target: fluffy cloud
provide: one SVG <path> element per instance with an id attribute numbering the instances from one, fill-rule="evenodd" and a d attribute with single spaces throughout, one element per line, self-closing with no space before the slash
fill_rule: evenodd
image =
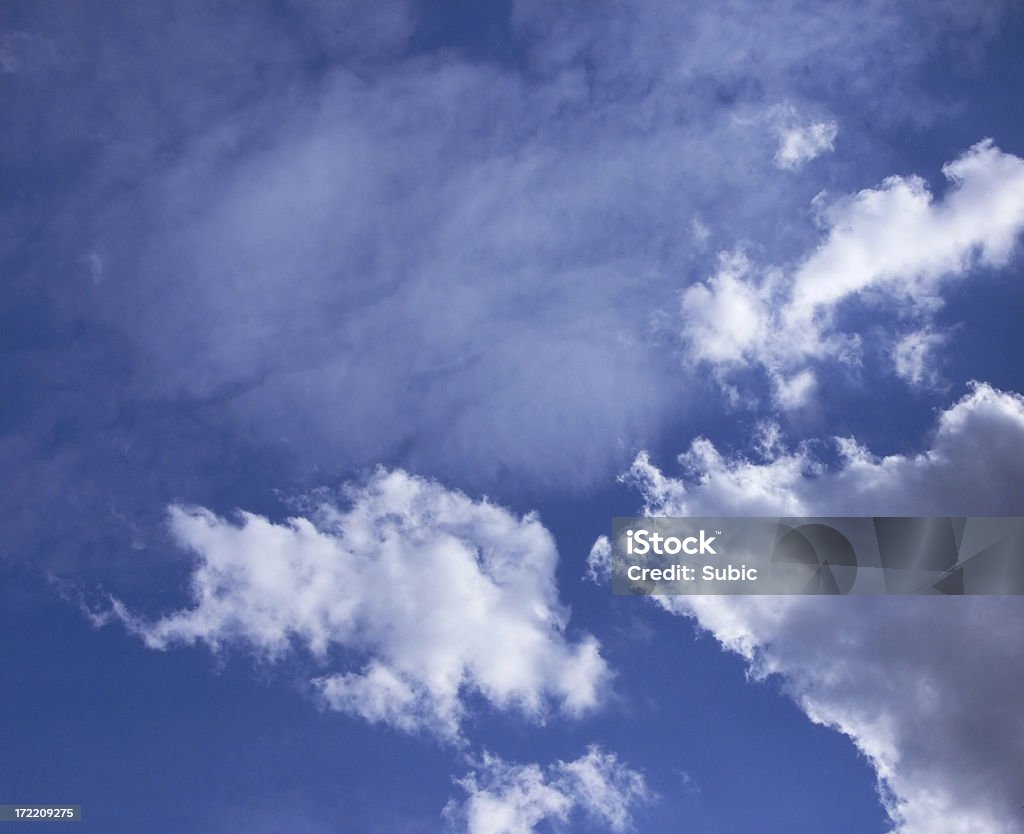
<path id="1" fill-rule="evenodd" d="M 655 602 L 674 613 L 692 618 L 728 648 L 747 658 L 756 677 L 777 676 L 811 720 L 845 732 L 874 765 L 884 803 L 899 834 L 1011 834 L 1024 826 L 1020 797 L 1024 794 L 1024 737 L 1020 732 L 1019 704 L 1024 675 L 1019 636 L 1024 632 L 1024 606 L 1019 598 L 956 597 L 851 598 L 659 597 Z M 941 414 L 928 449 L 913 455 L 874 456 L 850 439 L 838 440 L 843 462 L 829 470 L 804 448 L 779 450 L 777 436 L 768 446 L 774 457 L 763 463 L 724 458 L 709 441 L 699 440 L 679 459 L 688 473 L 682 480 L 665 475 L 645 456 L 639 456 L 627 478 L 641 491 L 648 514 L 881 515 L 915 514 L 990 515 L 1021 513 L 1024 482 L 1024 397 L 976 384 L 970 394 Z M 602 571 L 607 543 L 599 540 L 592 554 L 592 570 Z"/>
<path id="2" fill-rule="evenodd" d="M 893 303 L 904 318 L 926 319 L 941 303 L 941 290 L 947 281 L 964 277 L 979 266 L 997 267 L 1007 264 L 1024 224 L 1024 159 L 1001 151 L 989 140 L 984 140 L 941 169 L 951 185 L 942 200 L 936 201 L 920 177 L 889 176 L 881 185 L 836 201 L 821 212 L 826 229 L 823 242 L 793 270 L 758 269 L 740 254 L 724 257 L 717 275 L 686 290 L 682 300 L 683 334 L 691 360 L 709 363 L 723 375 L 752 362 L 764 367 L 775 384 L 778 403 L 785 408 L 805 403 L 814 386 L 810 362 L 827 358 L 857 362 L 859 335 L 837 331 L 834 321 L 841 305 L 856 298 L 876 312 Z M 924 377 L 924 347 L 934 347 L 935 341 L 921 342 L 921 329 L 915 342 L 898 343 L 893 350 L 898 373 L 920 382 Z"/>
<path id="3" fill-rule="evenodd" d="M 1024 482 L 1024 397 L 975 382 L 968 395 L 940 414 L 929 448 L 916 454 L 895 454 L 878 458 L 851 437 L 833 439 L 842 462 L 838 468 L 829 470 L 814 456 L 806 442 L 790 449 L 781 447 L 777 438 L 771 444 L 771 459 L 765 462 L 723 456 L 711 442 L 699 437 L 679 459 L 688 476 L 681 480 L 664 475 L 644 453 L 638 456 L 626 476 L 644 495 L 647 512 L 654 514 L 713 515 L 725 508 L 738 515 L 895 515 L 1012 515 L 1021 511 L 1020 487 Z"/>
<path id="4" fill-rule="evenodd" d="M 512 764 L 490 754 L 484 754 L 477 771 L 458 781 L 469 795 L 463 802 L 449 802 L 444 815 L 453 829 L 466 834 L 531 834 L 544 822 L 566 823 L 575 813 L 582 813 L 613 832 L 630 830 L 634 807 L 649 799 L 651 794 L 642 775 L 619 762 L 615 755 L 592 746 L 586 754 L 571 762 L 558 762 L 546 769 L 534 764 L 526 765 Z"/>
<path id="5" fill-rule="evenodd" d="M 401 471 L 378 471 L 364 486 L 347 489 L 348 507 L 321 500 L 309 515 L 279 524 L 245 512 L 234 522 L 197 508 L 174 507 L 170 524 L 177 542 L 194 553 L 196 563 L 191 578 L 192 606 L 149 622 L 115 601 L 112 613 L 155 650 L 201 642 L 216 650 L 241 645 L 272 661 L 300 647 L 324 664 L 335 664 L 339 655 L 363 659 L 361 669 L 331 669 L 311 682 L 325 706 L 408 731 L 426 729 L 455 740 L 466 711 L 462 696 L 474 692 L 497 708 L 515 710 L 542 721 L 553 703 L 572 716 L 595 707 L 608 672 L 595 639 L 585 634 L 575 643 L 564 636 L 569 612 L 559 604 L 554 576 L 558 556 L 552 537 L 534 515 L 519 518 L 487 501 L 477 501 Z"/>

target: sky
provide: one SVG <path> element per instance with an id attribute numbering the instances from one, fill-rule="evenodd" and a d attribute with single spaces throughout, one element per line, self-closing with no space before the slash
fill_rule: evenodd
<path id="1" fill-rule="evenodd" d="M 428 0 L 109 3 L 11 0 L 0 14 L 0 804 L 81 804 L 81 832 L 421 833 L 1010 834 L 1024 829 L 1024 606 L 1018 598 L 613 597 L 607 575 L 607 537 L 613 515 L 1024 515 L 1024 259 L 1024 9 L 1016 2 L 861 2 Z"/>

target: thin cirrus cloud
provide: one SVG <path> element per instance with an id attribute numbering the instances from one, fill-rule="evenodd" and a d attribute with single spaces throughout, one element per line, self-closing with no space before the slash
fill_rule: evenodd
<path id="1" fill-rule="evenodd" d="M 574 817 L 585 817 L 602 829 L 617 832 L 631 830 L 635 808 L 652 800 L 652 794 L 642 774 L 626 766 L 613 754 L 592 745 L 585 754 L 570 762 L 559 761 L 548 767 L 510 763 L 493 754 L 483 753 L 475 770 L 457 782 L 468 795 L 462 801 L 450 800 L 443 813 L 450 830 L 472 834 L 528 834 L 540 830 L 549 830 L 547 826 L 568 824 Z"/>
<path id="2" fill-rule="evenodd" d="M 493 706 L 542 722 L 554 707 L 572 717 L 597 707 L 610 674 L 594 637 L 584 634 L 574 641 L 565 635 L 569 611 L 559 603 L 554 574 L 558 556 L 553 539 L 535 516 L 516 517 L 502 508 L 399 471 L 378 471 L 364 485 L 347 489 L 347 508 L 325 499 L 306 516 L 279 523 L 245 513 L 233 522 L 199 508 L 172 507 L 171 530 L 179 544 L 193 553 L 196 562 L 191 577 L 191 607 L 148 621 L 115 599 L 108 611 L 93 614 L 97 623 L 118 619 L 153 649 L 202 643 L 217 651 L 243 648 L 270 662 L 304 649 L 322 666 L 310 686 L 325 707 L 408 732 L 428 732 L 458 742 L 467 710 L 463 696 L 473 693 Z M 361 660 L 351 668 L 337 668 L 338 651 Z"/>
<path id="3" fill-rule="evenodd" d="M 515 3 L 507 24 L 520 61 L 482 60 L 416 40 L 420 7 L 405 3 L 254 2 L 243 21 L 227 5 L 185 0 L 171 11 L 148 4 L 75 5 L 31 2 L 6 41 L 4 164 L 9 192 L 34 194 L 31 212 L 1 205 L 6 282 L 24 343 L 5 357 L 9 430 L 0 440 L 2 559 L 25 552 L 62 570 L 91 559 L 100 573 L 133 546 L 158 551 L 163 507 L 175 500 L 217 505 L 245 483 L 320 485 L 383 462 L 512 501 L 519 490 L 594 489 L 667 430 L 683 429 L 701 405 L 682 394 L 690 381 L 673 353 L 680 288 L 715 269 L 709 258 L 723 239 L 773 247 L 769 261 L 787 262 L 806 245 L 801 213 L 822 182 L 849 191 L 851 163 L 828 154 L 799 171 L 781 172 L 773 161 L 779 139 L 764 115 L 783 102 L 801 116 L 793 126 L 835 119 L 859 167 L 891 172 L 891 148 L 862 126 L 922 125 L 936 117 L 938 101 L 918 85 L 919 68 L 947 43 L 954 66 L 999 20 L 997 6 L 957 3 L 823 3 L 814 15 L 801 3 Z M 799 402 L 814 391 L 809 369 L 779 379 L 787 401 Z M 69 504 L 58 484 L 91 483 Z M 237 460 L 258 461 L 256 477 L 237 477 Z"/>
<path id="4" fill-rule="evenodd" d="M 824 241 L 793 270 L 759 268 L 740 252 L 723 257 L 718 274 L 685 290 L 682 301 L 683 333 L 689 361 L 711 365 L 722 378 L 753 363 L 763 368 L 774 384 L 776 403 L 785 409 L 804 405 L 813 394 L 816 377 L 813 364 L 827 360 L 858 363 L 860 350 L 860 334 L 840 331 L 834 324 L 841 305 L 859 299 L 870 310 L 895 301 L 903 318 L 925 323 L 942 301 L 942 290 L 949 281 L 962 280 L 979 267 L 1002 267 L 1009 261 L 1024 223 L 1024 160 L 983 140 L 941 170 L 951 186 L 941 200 L 936 200 L 920 177 L 889 176 L 881 185 L 836 201 L 823 210 Z M 920 326 L 891 346 L 896 373 L 917 384 L 935 376 L 927 358 L 939 337 Z"/>
<path id="5" fill-rule="evenodd" d="M 745 657 L 755 678 L 777 677 L 811 720 L 846 733 L 876 769 L 880 795 L 898 834 L 1010 834 L 1024 826 L 1020 797 L 1024 792 L 1024 739 L 1016 729 L 1024 675 L 1018 640 L 1024 628 L 1024 608 L 1016 598 L 896 598 L 710 597 L 657 597 L 654 601 L 668 611 L 691 618 L 728 649 Z M 969 394 L 940 414 L 928 448 L 916 454 L 877 457 L 848 437 L 837 441 L 843 462 L 830 470 L 813 456 L 806 444 L 788 450 L 775 430 L 762 431 L 761 461 L 725 457 L 708 441 L 699 439 L 679 459 L 687 474 L 680 478 L 664 474 L 646 455 L 639 456 L 625 477 L 643 497 L 645 513 L 657 515 L 871 515 L 916 514 L 983 515 L 1020 513 L 1024 471 L 1024 397 L 977 383 Z M 606 537 L 596 541 L 589 560 L 591 576 L 607 575 L 610 552 Z"/>
<path id="6" fill-rule="evenodd" d="M 675 372 L 662 344 L 649 344 L 650 316 L 673 306 L 680 284 L 707 268 L 679 221 L 698 213 L 711 228 L 740 228 L 751 241 L 774 239 L 778 223 L 807 203 L 809 182 L 776 169 L 777 134 L 760 117 L 782 101 L 804 113 L 861 113 L 852 123 L 903 120 L 914 74 L 939 39 L 986 31 L 992 12 L 962 4 L 831 3 L 824 14 L 808 14 L 803 4 L 713 3 L 573 4 L 516 2 L 508 24 L 520 54 L 520 66 L 412 50 L 417 9 L 399 4 L 294 3 L 294 27 L 283 32 L 273 8 L 229 29 L 218 8 L 167 17 L 146 7 L 75 19 L 76 38 L 52 31 L 64 82 L 43 102 L 46 149 L 90 131 L 97 107 L 108 115 L 111 136 L 70 204 L 87 222 L 48 249 L 93 252 L 103 265 L 104 283 L 89 293 L 85 311 L 123 335 L 140 369 L 130 388 L 140 399 L 207 404 L 283 452 L 300 472 L 317 466 L 333 475 L 383 460 L 474 486 L 509 479 L 557 487 L 594 485 L 625 462 L 624 449 L 650 442 L 681 410 L 663 382 Z M 816 117 L 797 123 L 782 158 L 795 162 L 822 148 L 832 129 Z M 93 65 L 112 86 L 78 91 L 73 81 Z M 934 104 L 916 94 L 913 120 L 930 118 Z M 80 43 L 112 37 L 119 48 L 84 51 Z M 272 84 L 256 76 L 229 68 L 258 65 Z M 25 140 L 24 157 L 39 158 L 39 142 Z M 314 79 L 302 75 L 303 66 L 328 63 Z M 883 67 L 864 58 L 880 52 L 891 57 Z"/>

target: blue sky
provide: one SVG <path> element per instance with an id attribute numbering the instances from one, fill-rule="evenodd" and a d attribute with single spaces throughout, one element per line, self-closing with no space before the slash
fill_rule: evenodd
<path id="1" fill-rule="evenodd" d="M 8 3 L 0 12 L 0 263 L 2 267 L 0 410 L 0 659 L 0 802 L 82 804 L 85 831 L 309 832 L 866 832 L 999 834 L 1021 829 L 1020 636 L 1024 610 L 1014 599 L 749 600 L 615 599 L 600 572 L 601 539 L 616 514 L 1024 514 L 1021 234 L 1024 229 L 1023 15 L 1014 3 L 503 3 L 288 3 Z"/>

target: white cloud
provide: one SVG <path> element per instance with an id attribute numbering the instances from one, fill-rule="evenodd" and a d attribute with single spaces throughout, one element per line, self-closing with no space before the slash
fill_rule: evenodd
<path id="1" fill-rule="evenodd" d="M 707 225 L 702 220 L 699 215 L 694 215 L 690 224 L 690 230 L 694 245 L 698 249 L 702 250 L 706 247 L 711 236 L 711 231 Z"/>
<path id="2" fill-rule="evenodd" d="M 832 120 L 813 122 L 804 126 L 777 127 L 778 147 L 775 156 L 775 161 L 778 167 L 793 171 L 811 160 L 834 149 L 834 142 L 838 134 L 838 124 Z"/>
<path id="3" fill-rule="evenodd" d="M 830 207 L 826 214 L 830 226 L 827 240 L 801 265 L 794 278 L 792 315 L 803 320 L 824 306 L 833 305 L 853 293 L 881 285 L 895 295 L 915 299 L 930 298 L 948 276 L 981 265 L 1004 266 L 1024 223 L 1024 159 L 1001 151 L 988 138 L 943 167 L 942 172 L 952 187 L 941 202 L 935 203 L 924 181 L 918 177 L 888 177 L 878 189 L 867 189 Z"/>
<path id="4" fill-rule="evenodd" d="M 899 338 L 893 346 L 891 351 L 894 368 L 898 376 L 915 386 L 933 386 L 939 383 L 939 373 L 935 366 L 935 353 L 947 340 L 947 335 L 928 328 L 923 328 L 909 333 Z"/>
<path id="5" fill-rule="evenodd" d="M 945 106 L 945 91 L 921 86 L 925 61 L 954 65 L 996 29 L 1001 4 L 872 0 L 816 3 L 699 0 L 575 4 L 516 0 L 510 38 L 495 34 L 518 58 L 509 61 L 424 42 L 436 3 L 291 0 L 256 4 L 242 17 L 233 4 L 192 2 L 186 14 L 151 3 L 66 4 L 61 14 L 33 13 L 20 24 L 38 43 L 0 36 L 0 62 L 22 74 L 6 76 L 4 141 L 9 193 L 40 194 L 38 210 L 6 212 L 2 238 L 12 299 L 44 298 L 49 322 L 82 322 L 81 337 L 4 357 L 10 375 L 36 381 L 14 432 L 0 438 L 0 464 L 10 486 L 1 496 L 8 552 L 67 562 L 86 550 L 119 552 L 94 523 L 112 502 L 137 520 L 151 543 L 168 495 L 202 503 L 237 484 L 230 467 L 209 462 L 240 442 L 269 483 L 328 484 L 381 462 L 435 475 L 464 488 L 508 497 L 518 488 L 592 488 L 629 463 L 627 450 L 649 446 L 694 414 L 668 342 L 677 334 L 680 283 L 711 274 L 708 255 L 729 233 L 787 264 L 804 251 L 812 177 L 778 175 L 774 137 L 760 119 L 765 102 L 791 102 L 805 123 L 835 118 L 855 155 L 828 169 L 843 182 L 863 182 L 857 168 L 909 164 L 913 142 L 897 151 L 880 136 L 923 129 Z M 71 264 L 90 250 L 103 260 L 103 282 L 88 288 Z M 54 453 L 50 439 L 71 408 L 83 430 Z M 83 491 L 72 508 L 58 485 L 90 480 L 103 470 L 105 489 Z M 154 404 L 111 430 L 110 407 L 125 400 Z M 41 191 L 32 171 L 70 168 L 60 188 Z M 25 47 L 49 55 L 33 79 Z M 478 46 L 492 43 L 489 31 L 461 33 Z M 751 404 L 750 390 L 731 387 L 732 403 Z M 713 234 L 701 244 L 695 215 Z M 488 5 L 500 25 L 503 4 Z"/>
<path id="6" fill-rule="evenodd" d="M 817 386 L 817 379 L 814 373 L 808 369 L 803 369 L 789 376 L 778 374 L 772 376 L 775 389 L 775 400 L 779 407 L 786 410 L 796 409 L 811 401 L 812 396 Z"/>
<path id="7" fill-rule="evenodd" d="M 535 764 L 525 765 L 507 763 L 498 757 L 485 753 L 477 771 L 458 782 L 470 796 L 462 802 L 450 801 L 443 814 L 453 829 L 466 834 L 531 834 L 543 823 L 566 823 L 574 814 L 581 813 L 615 833 L 631 830 L 633 809 L 652 797 L 642 775 L 619 762 L 615 755 L 592 746 L 586 754 L 571 762 L 558 762 L 547 769 Z"/>
<path id="8" fill-rule="evenodd" d="M 1021 798 L 1024 794 L 1024 746 L 1019 711 L 1024 672 L 1019 639 L 1024 630 L 1024 607 L 1018 598 L 962 597 L 841 598 L 659 597 L 656 602 L 674 613 L 691 617 L 725 646 L 746 658 L 757 678 L 775 674 L 812 721 L 831 726 L 848 735 L 875 767 L 883 801 L 899 834 L 1010 834 L 1024 828 Z M 940 414 L 929 448 L 917 454 L 876 457 L 850 439 L 838 440 L 843 463 L 828 470 L 805 447 L 779 452 L 765 464 L 723 457 L 707 440 L 699 440 L 679 459 L 689 473 L 684 480 L 666 476 L 644 455 L 638 457 L 628 477 L 642 493 L 648 514 L 711 515 L 981 515 L 1020 514 L 1024 508 L 1024 397 L 976 384 L 970 394 Z"/>
<path id="9" fill-rule="evenodd" d="M 683 333 L 690 359 L 711 364 L 723 377 L 754 362 L 765 368 L 774 382 L 778 404 L 786 408 L 804 404 L 813 389 L 813 361 L 825 359 L 857 362 L 860 335 L 840 332 L 833 325 L 839 305 L 858 297 L 873 316 L 889 305 L 895 316 L 926 321 L 941 303 L 941 291 L 948 281 L 964 278 L 979 266 L 997 267 L 1007 264 L 1024 224 L 1024 159 L 1001 151 L 989 140 L 984 140 L 942 169 L 951 186 L 942 200 L 934 200 L 924 181 L 917 177 L 890 176 L 879 186 L 832 203 L 822 214 L 827 229 L 823 242 L 792 271 L 757 269 L 742 253 L 724 256 L 716 275 L 684 291 L 682 303 Z M 926 372 L 923 366 L 915 371 L 922 355 L 920 337 L 916 351 L 908 344 L 895 348 L 894 360 L 903 375 Z"/>
<path id="10" fill-rule="evenodd" d="M 719 2 L 587 4 L 516 2 L 511 16 L 515 62 L 470 58 L 454 47 L 435 54 L 419 39 L 404 53 L 409 34 L 431 30 L 428 7 L 393 0 L 375 4 L 292 2 L 295 25 L 283 34 L 274 14 L 252 14 L 243 26 L 220 8 L 172 18 L 145 8 L 77 16 L 59 50 L 80 62 L 67 78 L 118 78 L 118 86 L 54 84 L 40 138 L 92 135 L 98 107 L 118 143 L 107 143 L 87 192 L 60 211 L 87 218 L 74 237 L 89 238 L 104 258 L 106 286 L 90 301 L 140 355 L 139 397 L 204 402 L 275 449 L 301 477 L 317 467 L 331 477 L 384 460 L 492 491 L 512 481 L 558 487 L 594 485 L 626 462 L 621 450 L 649 443 L 679 412 L 679 387 L 661 384 L 674 370 L 664 344 L 646 341 L 652 311 L 675 306 L 680 275 L 707 274 L 701 229 L 741 228 L 744 240 L 778 242 L 781 217 L 799 216 L 809 183 L 778 175 L 762 124 L 742 123 L 766 101 L 791 101 L 802 115 L 797 129 L 822 121 L 804 100 L 852 125 L 919 118 L 933 109 L 915 83 L 920 62 L 933 59 L 938 39 L 959 51 L 992 12 L 951 2 L 910 5 L 829 3 L 825 13 L 808 14 L 802 3 Z M 889 150 L 860 135 L 866 158 Z M 262 73 L 233 73 L 224 68 L 255 65 Z M 25 142 L 26 159 L 38 158 L 37 142 Z"/>
<path id="11" fill-rule="evenodd" d="M 626 478 L 644 494 L 647 511 L 657 514 L 714 515 L 724 506 L 741 515 L 803 515 L 826 514 L 853 515 L 984 515 L 1015 514 L 1021 510 L 1020 487 L 1024 482 L 1024 398 L 1017 394 L 999 391 L 988 385 L 975 383 L 968 395 L 940 414 L 929 448 L 916 454 L 894 454 L 879 458 L 850 438 L 833 438 L 843 463 L 830 471 L 811 453 L 808 443 L 782 450 L 767 463 L 724 457 L 710 441 L 700 437 L 678 458 L 688 476 L 681 480 L 664 475 L 644 453 L 636 458 Z"/>
<path id="12" fill-rule="evenodd" d="M 595 542 L 590 551 L 587 558 L 587 567 L 586 578 L 596 583 L 610 574 L 612 559 L 611 543 L 607 536 L 600 536 Z"/>
<path id="13" fill-rule="evenodd" d="M 364 486 L 347 489 L 348 508 L 322 500 L 309 515 L 278 524 L 245 512 L 233 523 L 203 509 L 174 507 L 170 526 L 179 544 L 193 552 L 197 560 L 191 578 L 192 606 L 149 622 L 115 602 L 114 613 L 151 648 L 203 643 L 217 650 L 243 645 L 268 660 L 278 660 L 299 646 L 324 663 L 335 663 L 339 650 L 362 660 L 357 668 L 327 671 L 312 682 L 325 706 L 408 731 L 427 730 L 455 740 L 466 712 L 463 695 L 475 692 L 496 708 L 515 710 L 542 721 L 553 703 L 572 716 L 595 707 L 609 673 L 595 639 L 585 634 L 575 643 L 564 636 L 569 612 L 558 601 L 554 573 L 558 557 L 553 538 L 533 514 L 519 518 L 502 508 L 399 471 L 378 471 Z"/>

